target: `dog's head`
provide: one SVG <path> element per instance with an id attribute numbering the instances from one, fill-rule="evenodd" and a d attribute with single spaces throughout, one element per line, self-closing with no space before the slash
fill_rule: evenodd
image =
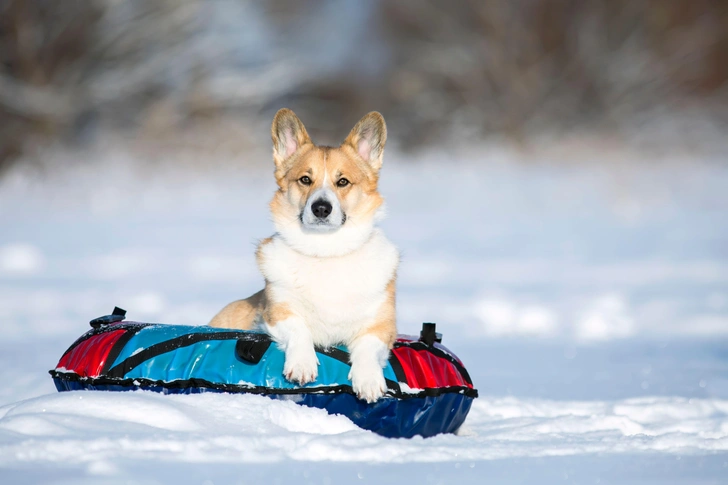
<path id="1" fill-rule="evenodd" d="M 274 118 L 271 129 L 276 181 L 279 187 L 271 204 L 273 218 L 279 232 L 294 248 L 306 253 L 320 256 L 345 254 L 364 242 L 371 232 L 383 200 L 377 190 L 379 171 L 382 165 L 384 147 L 386 140 L 386 127 L 383 117 L 377 112 L 369 113 L 357 123 L 340 147 L 315 146 L 312 142 L 303 124 L 291 110 L 281 109 Z"/>

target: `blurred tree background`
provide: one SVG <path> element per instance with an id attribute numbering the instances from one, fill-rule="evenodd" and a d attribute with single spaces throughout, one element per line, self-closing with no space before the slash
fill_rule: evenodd
<path id="1" fill-rule="evenodd" d="M 394 142 L 402 149 L 497 137 L 520 141 L 578 133 L 599 134 L 659 146 L 700 146 L 724 139 L 728 122 L 728 2 L 721 0 L 441 0 L 314 1 L 274 0 L 265 2 L 200 0 L 0 0 L 0 170 L 22 157 L 28 160 L 37 149 L 55 144 L 89 144 L 107 133 L 121 133 L 132 142 L 176 146 L 196 139 L 202 147 L 268 145 L 267 126 L 274 111 L 285 105 L 297 111 L 318 141 L 333 143 L 365 112 L 379 109 L 388 121 Z"/>

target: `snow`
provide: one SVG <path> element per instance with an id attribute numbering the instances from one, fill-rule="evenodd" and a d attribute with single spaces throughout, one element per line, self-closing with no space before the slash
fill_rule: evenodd
<path id="1" fill-rule="evenodd" d="M 359 429 L 346 418 L 261 396 L 212 394 L 182 396 L 148 393 L 56 392 L 47 372 L 94 317 L 109 313 L 115 304 L 126 309 L 130 320 L 188 324 L 205 324 L 225 303 L 257 291 L 263 285 L 252 258 L 255 242 L 272 232 L 266 206 L 274 187 L 267 153 L 250 161 L 195 170 L 171 160 L 155 161 L 154 169 L 118 147 L 97 153 L 55 152 L 41 174 L 17 167 L 0 180 L 0 473 L 2 483 L 324 483 L 421 481 L 428 483 L 598 483 L 720 483 L 728 473 L 728 228 L 728 168 L 714 160 L 675 156 L 643 161 L 637 154 L 530 154 L 493 146 L 450 153 L 427 152 L 414 161 L 389 152 L 381 181 L 389 216 L 381 225 L 403 253 L 398 290 L 400 333 L 417 334 L 421 321 L 435 321 L 446 345 L 463 360 L 481 394 L 459 434 L 426 439 L 390 440 Z"/>
<path id="2" fill-rule="evenodd" d="M 504 397 L 485 397 L 475 403 L 466 427 L 456 436 L 442 436 L 432 439 L 390 440 L 362 430 L 342 416 L 329 416 L 324 411 L 253 395 L 164 395 L 141 391 L 124 394 L 76 392 L 44 395 L 0 408 L 0 428 L 5 436 L 0 449 L 0 465 L 53 461 L 86 467 L 122 459 L 130 466 L 137 460 L 249 463 L 289 461 L 391 463 L 442 461 L 469 461 L 598 453 L 673 452 L 691 454 L 709 451 L 728 451 L 728 400 L 669 398 L 639 398 L 614 401 L 558 401 Z"/>

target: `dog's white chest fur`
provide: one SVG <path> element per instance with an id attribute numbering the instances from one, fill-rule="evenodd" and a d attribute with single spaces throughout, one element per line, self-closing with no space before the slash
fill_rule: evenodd
<path id="1" fill-rule="evenodd" d="M 387 297 L 386 288 L 395 275 L 399 259 L 398 251 L 379 229 L 374 229 L 370 238 L 358 249 L 344 256 L 328 257 L 307 256 L 292 249 L 281 236 L 275 235 L 270 242 L 261 248 L 260 268 L 269 285 L 269 296 L 277 302 L 285 302 L 293 312 L 301 316 L 311 332 L 315 344 L 326 345 L 349 341 L 374 321 L 377 312 Z"/>

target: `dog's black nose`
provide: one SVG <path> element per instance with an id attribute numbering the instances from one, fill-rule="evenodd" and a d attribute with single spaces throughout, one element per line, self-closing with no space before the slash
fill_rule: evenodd
<path id="1" fill-rule="evenodd" d="M 332 205 L 327 201 L 321 199 L 316 201 L 312 204 L 311 209 L 313 213 L 317 218 L 322 219 L 326 218 L 332 211 Z"/>

